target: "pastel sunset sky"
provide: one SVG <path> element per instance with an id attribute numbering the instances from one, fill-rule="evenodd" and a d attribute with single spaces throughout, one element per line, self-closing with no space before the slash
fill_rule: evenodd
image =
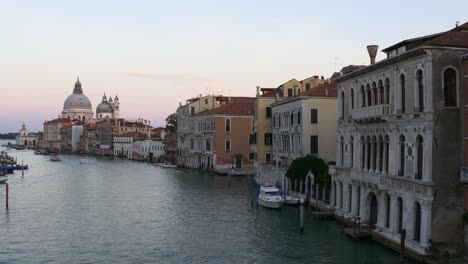
<path id="1" fill-rule="evenodd" d="M 13 132 L 19 129 L 23 120 L 31 131 L 42 130 L 42 123 L 58 116 L 62 111 L 64 99 L 71 94 L 75 80 L 79 75 L 85 95 L 91 100 L 94 110 L 104 94 L 120 97 L 121 116 L 132 118 L 140 117 L 151 120 L 153 125 L 164 125 L 165 117 L 176 110 L 179 103 L 198 94 L 212 93 L 241 96 L 255 96 L 255 86 L 275 87 L 292 78 L 300 80 L 313 75 L 329 76 L 347 64 L 369 64 L 366 45 L 379 44 L 380 50 L 404 39 L 445 31 L 454 27 L 456 21 L 467 22 L 467 0 L 450 1 L 274 1 L 108 1 L 0 1 L 0 106 L 0 132 Z M 386 58 L 380 51 L 376 60 Z"/>

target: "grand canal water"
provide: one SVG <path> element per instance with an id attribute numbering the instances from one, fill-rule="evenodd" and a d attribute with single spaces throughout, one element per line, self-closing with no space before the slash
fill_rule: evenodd
<path id="1" fill-rule="evenodd" d="M 161 169 L 141 163 L 118 159 L 87 157 L 94 164 L 80 165 L 80 156 L 62 155 L 63 162 L 51 163 L 48 156 L 38 156 L 29 151 L 13 151 L 9 153 L 31 166 L 22 178 L 20 171 L 9 176 L 10 190 L 10 210 L 5 209 L 5 185 L 0 185 L 0 263 L 269 263 L 398 263 L 398 254 L 372 241 L 354 241 L 341 235 L 339 225 L 333 221 L 315 221 L 306 214 L 304 235 L 298 232 L 299 214 L 297 208 L 287 208 L 277 211 L 262 208 L 252 209 L 248 197 L 248 189 L 244 179 L 236 178 L 229 180 L 225 177 L 202 174 L 187 170 Z"/>

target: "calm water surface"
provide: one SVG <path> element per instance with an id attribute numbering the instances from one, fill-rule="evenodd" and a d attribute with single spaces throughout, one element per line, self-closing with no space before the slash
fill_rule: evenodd
<path id="1" fill-rule="evenodd" d="M 10 154 L 30 165 L 30 169 L 22 178 L 20 170 L 9 176 L 10 190 L 10 209 L 5 211 L 5 185 L 0 185 L 0 263 L 270 263 L 398 263 L 398 255 L 374 242 L 368 241 L 355 241 L 341 236 L 340 226 L 333 221 L 315 221 L 306 214 L 304 235 L 298 233 L 299 209 L 286 207 L 279 212 L 262 208 L 252 210 L 248 197 L 248 189 L 244 179 L 235 178 L 230 181 L 225 177 L 202 174 L 186 170 L 161 169 L 141 163 L 118 159 L 87 157 L 94 164 L 80 165 L 80 156 L 62 155 L 63 162 L 49 162 L 49 156 L 38 156 L 29 151 L 18 151 L 10 150 Z"/>

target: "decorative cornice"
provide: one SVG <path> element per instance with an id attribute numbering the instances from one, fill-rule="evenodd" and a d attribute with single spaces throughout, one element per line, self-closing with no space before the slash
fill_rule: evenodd
<path id="1" fill-rule="evenodd" d="M 373 72 L 386 67 L 414 58 L 420 56 L 428 54 L 424 49 L 415 49 L 417 50 L 410 51 L 400 55 L 386 59 L 369 66 L 352 72 L 337 79 L 335 80 L 339 83 L 343 82 L 350 79 L 354 78 L 358 76 Z"/>

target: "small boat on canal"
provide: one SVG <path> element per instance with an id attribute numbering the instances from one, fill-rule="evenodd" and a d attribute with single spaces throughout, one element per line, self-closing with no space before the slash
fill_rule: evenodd
<path id="1" fill-rule="evenodd" d="M 57 162 L 57 161 L 61 161 L 61 158 L 57 155 L 59 154 L 52 154 L 51 159 L 50 157 L 50 161 Z"/>
<path id="2" fill-rule="evenodd" d="M 160 167 L 165 168 L 177 168 L 177 165 L 175 165 L 167 163 L 166 163 L 159 164 Z"/>
<path id="3" fill-rule="evenodd" d="M 292 196 L 285 196 L 284 199 L 284 204 L 291 205 L 295 205 L 299 204 L 300 200 L 300 197 Z"/>
<path id="4" fill-rule="evenodd" d="M 258 196 L 258 204 L 259 204 L 267 208 L 271 208 L 276 209 L 281 208 L 284 202 L 284 198 L 281 196 L 278 188 L 272 185 L 262 185 L 260 188 L 260 192 Z"/>
<path id="5" fill-rule="evenodd" d="M 5 176 L 0 176 L 0 184 L 3 184 L 7 182 L 8 178 L 8 177 L 4 175 Z"/>

